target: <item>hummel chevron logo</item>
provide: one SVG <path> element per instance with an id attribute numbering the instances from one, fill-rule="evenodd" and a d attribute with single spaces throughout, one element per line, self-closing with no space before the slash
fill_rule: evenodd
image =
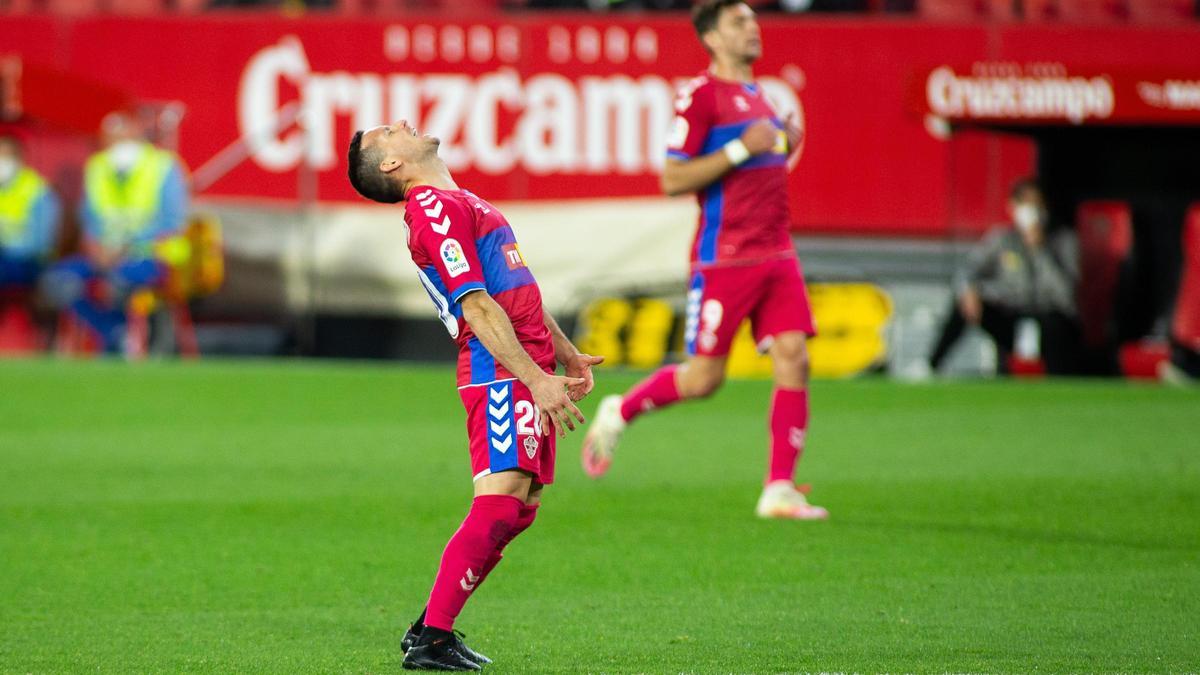
<path id="1" fill-rule="evenodd" d="M 504 420 L 503 424 L 499 424 L 496 422 L 491 422 L 490 425 L 491 432 L 497 436 L 502 436 L 506 434 L 511 424 L 511 420 Z"/>
<path id="2" fill-rule="evenodd" d="M 509 414 L 509 406 L 506 401 L 502 406 L 498 407 L 489 404 L 488 409 L 489 414 L 495 419 L 498 420 Z"/>
<path id="3" fill-rule="evenodd" d="M 435 199 L 433 208 L 429 208 L 425 209 L 425 214 L 432 218 L 437 218 L 441 216 L 443 207 L 441 202 Z"/>
<path id="4" fill-rule="evenodd" d="M 446 235 L 451 225 L 450 217 L 447 215 L 440 224 L 436 222 L 432 223 L 432 229 L 439 234 Z"/>
<path id="5" fill-rule="evenodd" d="M 426 191 L 415 196 L 415 199 L 419 201 L 428 198 L 432 193 L 431 189 L 427 189 Z"/>
<path id="6" fill-rule="evenodd" d="M 504 454 L 512 446 L 513 437 L 509 436 L 502 441 L 498 439 L 494 438 L 491 440 L 491 444 L 499 453 Z"/>
<path id="7" fill-rule="evenodd" d="M 430 194 L 428 196 L 419 198 L 418 203 L 423 207 L 428 207 L 432 203 L 437 200 L 436 195 Z"/>
<path id="8" fill-rule="evenodd" d="M 507 396 L 506 390 L 502 389 L 490 389 L 489 391 L 492 401 L 496 403 L 502 402 Z"/>
<path id="9" fill-rule="evenodd" d="M 479 580 L 479 577 L 473 574 L 472 570 L 468 568 L 464 577 L 460 579 L 460 584 L 464 591 L 468 592 L 473 591 Z"/>

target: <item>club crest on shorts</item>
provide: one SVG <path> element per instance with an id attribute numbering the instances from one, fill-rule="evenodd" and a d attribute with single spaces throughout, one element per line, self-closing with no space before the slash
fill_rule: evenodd
<path id="1" fill-rule="evenodd" d="M 536 437 L 532 436 L 528 436 L 524 438 L 523 444 L 526 454 L 529 459 L 533 459 L 538 449 L 538 441 Z"/>

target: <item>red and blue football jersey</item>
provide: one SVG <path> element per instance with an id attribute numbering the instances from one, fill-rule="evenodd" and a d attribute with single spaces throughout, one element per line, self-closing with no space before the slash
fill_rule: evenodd
<path id="1" fill-rule="evenodd" d="M 473 333 L 463 316 L 461 300 L 472 291 L 486 291 L 507 314 L 519 341 L 533 360 L 548 372 L 554 372 L 555 360 L 553 341 L 545 322 L 540 291 L 520 252 L 511 226 L 495 207 L 466 190 L 443 190 L 423 185 L 411 188 L 405 207 L 405 221 L 408 232 L 408 245 L 422 283 L 433 301 L 440 318 L 460 349 L 457 376 L 459 387 L 512 379 L 513 375 L 497 362 Z"/>
<path id="2" fill-rule="evenodd" d="M 778 129 L 778 141 L 772 150 L 749 159 L 697 194 L 700 207 L 699 223 L 690 258 L 695 268 L 773 258 L 794 251 L 788 232 L 790 223 L 787 196 L 787 142 L 782 123 L 767 100 L 760 85 L 722 80 L 706 73 L 692 80 L 680 90 L 675 105 L 677 114 L 668 139 L 668 157 L 685 160 L 718 151 L 728 142 L 739 137 L 749 125 L 762 118 L 770 119 Z"/>

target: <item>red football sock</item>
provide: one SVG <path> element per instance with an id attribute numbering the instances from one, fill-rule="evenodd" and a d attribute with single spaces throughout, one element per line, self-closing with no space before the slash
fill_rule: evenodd
<path id="1" fill-rule="evenodd" d="M 785 480 L 793 480 L 796 465 L 803 451 L 809 415 L 809 402 L 807 389 L 795 390 L 776 388 L 773 394 L 770 416 L 771 450 L 768 481 Z"/>
<path id="2" fill-rule="evenodd" d="M 632 388 L 623 398 L 621 409 L 621 415 L 626 422 L 630 422 L 643 413 L 653 409 L 670 405 L 681 400 L 675 380 L 678 365 L 670 365 L 658 369 L 647 378 Z"/>
<path id="3" fill-rule="evenodd" d="M 503 557 L 503 552 L 506 546 L 532 524 L 535 518 L 538 505 L 522 505 L 516 523 L 510 531 L 501 541 L 484 566 L 480 581 L 482 583 Z"/>
<path id="4" fill-rule="evenodd" d="M 427 606 L 425 625 L 448 631 L 452 630 L 454 621 L 472 592 L 482 580 L 487 562 L 516 525 L 524 503 L 519 498 L 507 495 L 484 495 L 475 498 L 469 512 L 458 530 L 447 543 Z"/>

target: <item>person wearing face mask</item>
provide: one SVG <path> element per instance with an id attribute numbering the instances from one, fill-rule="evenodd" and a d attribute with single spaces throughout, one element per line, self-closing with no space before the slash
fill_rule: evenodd
<path id="1" fill-rule="evenodd" d="M 82 254 L 68 259 L 55 266 L 47 276 L 48 295 L 75 314 L 102 339 L 107 352 L 118 352 L 124 332 L 126 302 L 136 290 L 159 287 L 168 272 L 161 253 L 166 242 L 178 242 L 187 212 L 188 197 L 183 165 L 175 155 L 148 142 L 136 117 L 120 111 L 106 115 L 101 126 L 102 150 L 88 159 L 84 173 L 84 189 L 78 212 L 83 231 Z"/>
<path id="2" fill-rule="evenodd" d="M 22 144 L 16 136 L 0 134 L 0 291 L 27 290 L 35 286 L 43 267 L 54 248 L 61 215 L 61 207 L 57 196 L 43 177 L 24 163 Z"/>
<path id="3" fill-rule="evenodd" d="M 1077 356 L 1080 335 L 1075 292 L 1080 270 L 1078 243 L 1072 232 L 1064 229 L 1048 230 L 1048 216 L 1042 191 L 1033 179 L 1023 179 L 1011 189 L 1008 207 L 1013 226 L 1000 228 L 989 233 L 956 277 L 956 293 L 946 321 L 929 361 L 930 369 L 936 371 L 968 325 L 982 327 L 996 343 L 998 371 L 1005 373 L 1016 342 L 1019 327 L 1032 329 L 1046 370 L 1049 374 L 1070 374 L 1078 371 Z"/>

